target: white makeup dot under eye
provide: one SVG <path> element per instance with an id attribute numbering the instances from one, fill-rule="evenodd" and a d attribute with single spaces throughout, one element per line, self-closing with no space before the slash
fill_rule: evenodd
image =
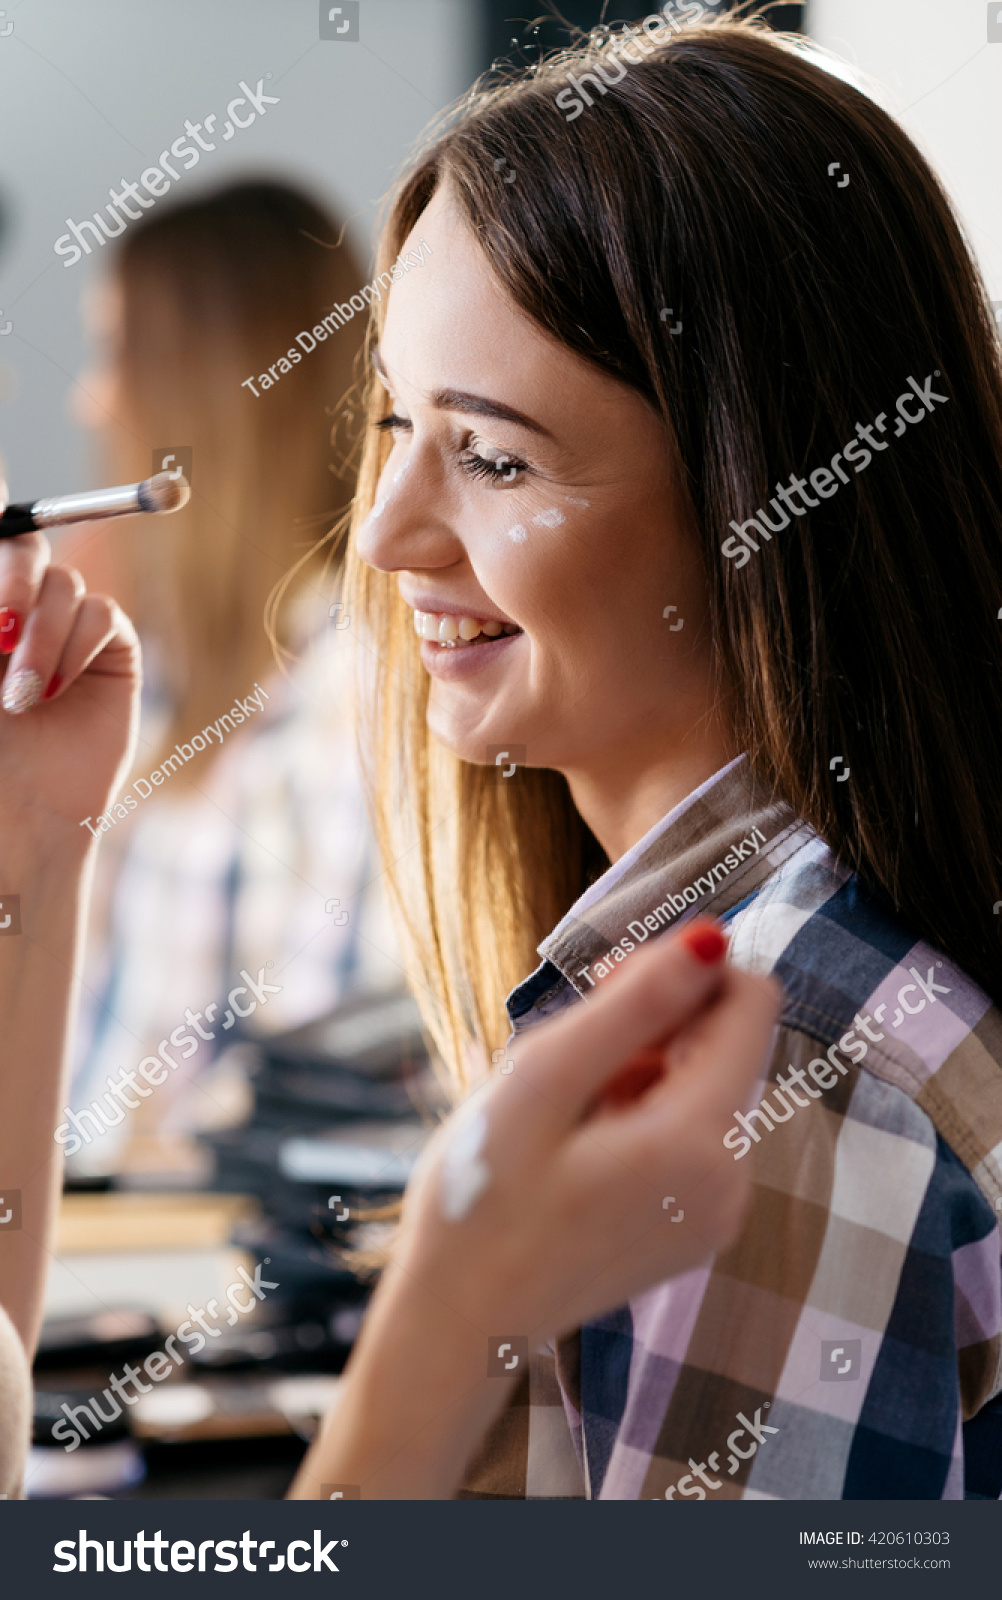
<path id="1" fill-rule="evenodd" d="M 528 531 L 524 525 L 518 524 L 507 530 L 507 535 L 514 543 L 523 543 L 527 541 L 528 537 Z"/>
<path id="2" fill-rule="evenodd" d="M 566 520 L 565 516 L 556 508 L 548 508 L 532 518 L 534 524 L 550 528 L 554 528 L 563 524 Z"/>

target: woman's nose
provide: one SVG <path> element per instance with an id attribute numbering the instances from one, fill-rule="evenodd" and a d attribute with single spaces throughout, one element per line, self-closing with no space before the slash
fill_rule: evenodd
<path id="1" fill-rule="evenodd" d="M 356 548 L 361 561 L 380 571 L 416 570 L 451 564 L 462 548 L 442 512 L 442 495 L 431 464 L 408 455 L 399 463 L 391 456 L 380 478 L 373 507 L 359 529 L 356 538 Z"/>

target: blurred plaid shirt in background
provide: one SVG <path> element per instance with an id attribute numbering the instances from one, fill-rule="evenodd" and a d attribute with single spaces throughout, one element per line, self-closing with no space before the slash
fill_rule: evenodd
<path id="1" fill-rule="evenodd" d="M 76 1066 L 68 1104 L 77 1109 L 104 1092 L 108 1075 L 157 1051 L 157 1044 L 185 1022 L 185 1009 L 201 1015 L 215 1002 L 218 1012 L 201 1027 L 214 1034 L 140 1108 L 69 1160 L 70 1175 L 115 1171 L 131 1163 L 130 1143 L 176 1137 L 230 1120 L 237 1110 L 207 1070 L 234 1037 L 278 1033 L 324 1016 L 353 994 L 401 987 L 403 973 L 376 852 L 367 821 L 354 740 L 348 635 L 331 628 L 308 644 L 289 681 L 276 675 L 265 684 L 269 697 L 248 725 L 229 735 L 216 760 L 189 786 L 180 772 L 125 824 L 105 835 L 98 858 L 99 881 L 87 954 Z M 234 1030 L 222 1031 L 226 995 L 244 967 L 280 989 Z"/>

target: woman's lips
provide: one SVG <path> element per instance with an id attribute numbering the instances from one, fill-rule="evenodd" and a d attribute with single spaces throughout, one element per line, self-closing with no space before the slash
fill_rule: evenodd
<path id="1" fill-rule="evenodd" d="M 523 634 L 521 630 L 512 634 L 503 634 L 497 637 L 481 637 L 473 647 L 453 648 L 422 638 L 420 649 L 422 663 L 430 675 L 445 682 L 469 676 L 499 660 L 503 655 L 519 648 Z"/>
<path id="2" fill-rule="evenodd" d="M 515 646 L 523 631 L 518 625 L 495 618 L 483 618 L 453 610 L 424 610 L 414 607 L 414 628 L 420 639 L 422 664 L 431 675 L 441 680 L 452 680 L 465 677 L 496 661 Z"/>

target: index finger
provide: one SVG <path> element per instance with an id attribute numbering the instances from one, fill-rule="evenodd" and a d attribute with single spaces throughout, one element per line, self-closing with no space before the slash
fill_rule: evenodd
<path id="1" fill-rule="evenodd" d="M 717 1128 L 722 1138 L 733 1118 L 745 1109 L 752 1087 L 762 1072 L 782 1000 L 782 989 L 775 979 L 728 967 L 721 986 L 700 1015 L 698 1028 L 684 1057 L 673 1064 L 669 1073 L 632 1109 L 615 1117 L 615 1126 L 628 1141 L 640 1122 L 655 1146 L 664 1141 L 669 1124 L 678 1124 L 712 1134 Z"/>
<path id="2" fill-rule="evenodd" d="M 536 1090 L 547 1107 L 534 1121 L 538 1131 L 554 1135 L 579 1121 L 602 1087 L 635 1052 L 644 1047 L 663 1043 L 707 1003 L 723 982 L 725 944 L 721 933 L 716 951 L 707 948 L 718 925 L 707 918 L 698 918 L 674 935 L 667 935 L 630 958 L 611 984 L 605 985 L 582 1006 L 574 1006 L 569 1014 L 542 1026 L 516 1048 L 516 1075 L 520 1084 Z M 503 1115 L 502 1102 L 511 1096 L 498 1096 L 497 1113 Z M 514 1086 L 515 1077 L 504 1080 Z"/>
<path id="3" fill-rule="evenodd" d="M 36 531 L 0 540 L 0 656 L 9 656 L 20 639 L 27 619 L 35 605 L 43 577 L 50 560 L 50 546 L 44 535 Z"/>

